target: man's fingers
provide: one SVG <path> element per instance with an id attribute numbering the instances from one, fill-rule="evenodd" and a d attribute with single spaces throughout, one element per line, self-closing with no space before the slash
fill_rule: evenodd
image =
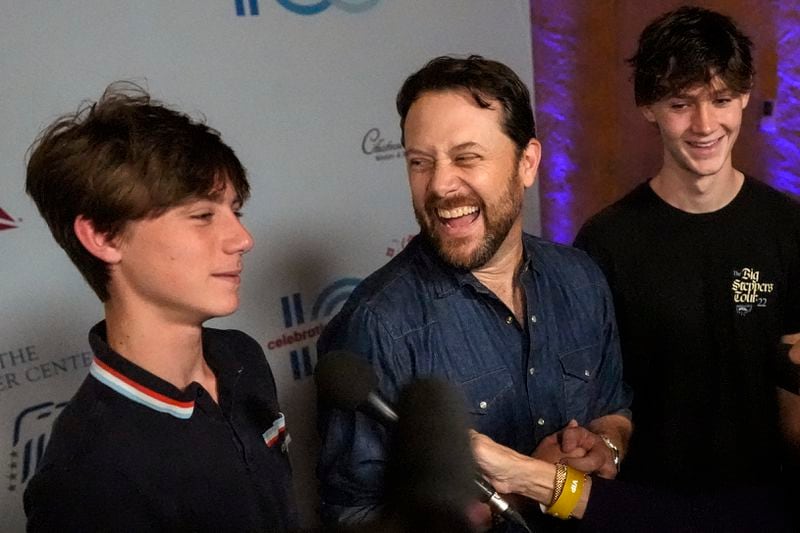
<path id="1" fill-rule="evenodd" d="M 568 453 L 562 451 L 561 456 L 563 458 L 583 458 L 588 454 L 587 450 L 581 447 L 577 447 Z"/>
<path id="2" fill-rule="evenodd" d="M 586 440 L 589 432 L 585 428 L 579 427 L 569 427 L 569 426 L 561 432 L 561 439 L 560 437 L 561 448 L 564 453 L 569 454 L 578 447 L 591 448 L 591 446 L 587 446 L 587 441 Z"/>
<path id="3" fill-rule="evenodd" d="M 604 459 L 596 454 L 590 454 L 583 457 L 575 458 L 569 458 L 565 459 L 565 463 L 572 467 L 582 471 L 591 473 L 600 470 L 604 463 Z"/>

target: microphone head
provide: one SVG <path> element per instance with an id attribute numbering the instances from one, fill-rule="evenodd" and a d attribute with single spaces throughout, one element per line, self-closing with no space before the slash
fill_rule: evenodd
<path id="1" fill-rule="evenodd" d="M 330 352 L 320 357 L 315 370 L 315 378 L 319 400 L 331 406 L 348 411 L 355 410 L 366 403 L 370 393 L 377 388 L 377 379 L 370 364 L 366 359 L 348 351 L 338 350 Z"/>
<path id="2" fill-rule="evenodd" d="M 421 379 L 406 386 L 401 393 L 397 408 L 398 420 L 388 452 L 386 478 L 387 506 L 405 521 L 419 521 L 420 530 L 439 531 L 470 531 L 466 519 L 466 510 L 470 502 L 474 500 L 474 480 L 476 469 L 469 443 L 466 404 L 459 390 L 447 382 L 433 379 Z M 432 527 L 434 518 L 448 524 L 447 528 Z"/>

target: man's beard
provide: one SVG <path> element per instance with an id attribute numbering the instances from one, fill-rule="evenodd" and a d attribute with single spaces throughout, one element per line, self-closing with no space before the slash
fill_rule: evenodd
<path id="1" fill-rule="evenodd" d="M 434 246 L 441 259 L 449 265 L 458 269 L 473 270 L 482 267 L 495 255 L 507 236 L 511 228 L 520 216 L 523 194 L 519 187 L 520 176 L 516 174 L 507 181 L 506 189 L 496 202 L 488 206 L 479 198 L 472 196 L 463 196 L 444 199 L 429 195 L 425 200 L 424 211 L 414 206 L 415 215 L 423 234 Z M 443 238 L 434 228 L 439 222 L 436 210 L 442 208 L 447 209 L 463 205 L 478 205 L 480 211 L 478 216 L 482 216 L 484 220 L 484 233 L 479 244 L 471 251 L 464 250 L 475 237 L 453 238 Z"/>

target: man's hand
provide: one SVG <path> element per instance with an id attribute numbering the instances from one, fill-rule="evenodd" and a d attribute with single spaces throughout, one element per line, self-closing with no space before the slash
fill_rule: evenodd
<path id="1" fill-rule="evenodd" d="M 600 436 L 598 431 L 607 428 L 616 438 L 610 438 L 616 446 L 621 447 L 627 443 L 627 438 L 622 439 L 622 435 L 630 435 L 630 422 L 622 416 L 611 415 L 592 421 L 598 427 L 590 429 L 579 425 L 577 421 L 573 419 L 561 430 L 544 438 L 533 453 L 532 457 L 553 463 L 562 461 L 571 466 L 587 473 L 594 473 L 604 478 L 613 479 L 618 474 L 618 468 L 614 461 L 616 455 L 606 444 Z"/>
<path id="2" fill-rule="evenodd" d="M 573 447 L 568 451 L 564 450 L 562 446 L 562 435 L 566 429 L 579 427 L 578 422 L 573 419 L 561 430 L 545 437 L 537 446 L 532 455 L 532 457 L 551 463 L 559 463 L 562 459 L 573 458 L 580 458 L 586 456 L 586 450 L 578 446 Z"/>
<path id="3" fill-rule="evenodd" d="M 565 463 L 577 469 L 587 473 L 592 473 L 608 479 L 614 479 L 619 471 L 615 461 L 615 454 L 606 444 L 600 436 L 587 428 L 571 423 L 560 432 L 560 441 Z M 582 455 L 574 456 L 577 449 Z"/>

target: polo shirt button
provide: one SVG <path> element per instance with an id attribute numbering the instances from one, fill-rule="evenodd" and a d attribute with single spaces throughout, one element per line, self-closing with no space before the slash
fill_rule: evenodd
<path id="1" fill-rule="evenodd" d="M 539 418 L 537 421 L 537 423 L 539 426 L 543 426 L 545 424 L 545 420 L 543 418 Z"/>
<path id="2" fill-rule="evenodd" d="M 536 315 L 532 315 L 530 318 L 533 323 L 537 323 L 537 319 Z"/>
<path id="3" fill-rule="evenodd" d="M 482 409 L 486 409 L 488 405 L 486 401 L 482 401 L 479 403 L 479 407 Z"/>
<path id="4" fill-rule="evenodd" d="M 508 324 L 512 324 L 513 320 L 514 320 L 512 316 L 508 316 L 506 320 L 507 325 Z"/>

